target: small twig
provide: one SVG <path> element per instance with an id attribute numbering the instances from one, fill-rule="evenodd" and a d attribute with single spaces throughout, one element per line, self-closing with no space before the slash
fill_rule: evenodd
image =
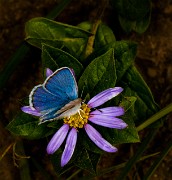
<path id="1" fill-rule="evenodd" d="M 9 145 L 5 150 L 0 157 L 0 162 L 2 159 L 7 153 L 15 143 L 13 143 Z"/>
<path id="2" fill-rule="evenodd" d="M 97 31 L 98 27 L 101 22 L 101 20 L 97 20 L 93 25 L 91 31 L 91 32 L 93 35 L 88 38 L 88 40 L 85 52 L 85 58 L 86 58 L 92 53 L 94 48 L 93 48 L 95 37 L 95 35 Z"/>
<path id="3" fill-rule="evenodd" d="M 13 146 L 13 158 L 14 166 L 19 167 L 19 166 L 16 162 L 16 160 L 27 159 L 31 158 L 29 157 L 31 156 L 26 156 L 20 155 L 16 153 L 16 143 L 14 143 Z"/>

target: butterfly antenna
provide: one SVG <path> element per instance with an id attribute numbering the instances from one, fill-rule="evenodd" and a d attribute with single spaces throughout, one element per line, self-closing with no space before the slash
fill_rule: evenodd
<path id="1" fill-rule="evenodd" d="M 82 91 L 81 92 L 81 100 L 82 98 L 85 86 L 84 84 Z"/>

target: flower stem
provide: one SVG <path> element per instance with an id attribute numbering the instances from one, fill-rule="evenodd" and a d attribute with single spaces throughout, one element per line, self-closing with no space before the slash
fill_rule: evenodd
<path id="1" fill-rule="evenodd" d="M 88 40 L 85 52 L 85 58 L 86 58 L 93 52 L 93 48 L 95 37 L 98 27 L 101 22 L 102 21 L 98 19 L 98 20 L 95 21 L 95 23 L 93 23 L 91 31 L 92 35 L 92 36 L 89 37 Z"/>
<path id="2" fill-rule="evenodd" d="M 164 108 L 162 109 L 158 112 L 148 119 L 143 123 L 136 128 L 137 130 L 138 131 L 139 131 L 145 128 L 151 124 L 158 120 L 169 113 L 172 112 L 172 103 L 170 104 Z"/>

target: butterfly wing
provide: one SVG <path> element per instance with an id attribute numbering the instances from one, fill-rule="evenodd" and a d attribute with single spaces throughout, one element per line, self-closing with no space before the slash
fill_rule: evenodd
<path id="1" fill-rule="evenodd" d="M 57 70 L 45 80 L 45 82 L 41 85 L 35 86 L 31 92 L 29 97 L 30 101 L 30 107 L 35 109 L 39 111 L 42 115 L 40 118 L 41 122 L 44 122 L 48 120 L 52 120 L 58 116 L 56 112 L 70 102 L 78 98 L 78 90 L 75 78 L 72 72 L 69 68 L 65 67 Z"/>
<path id="2" fill-rule="evenodd" d="M 53 94 L 58 95 L 56 96 L 62 95 L 67 97 L 70 101 L 75 99 L 78 98 L 78 91 L 77 84 L 73 75 L 72 71 L 68 68 L 61 68 L 55 72 L 50 76 L 46 79 L 43 85 L 45 88 Z"/>

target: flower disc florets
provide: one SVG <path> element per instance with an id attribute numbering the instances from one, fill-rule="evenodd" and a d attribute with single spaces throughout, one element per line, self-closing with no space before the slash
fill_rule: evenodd
<path id="1" fill-rule="evenodd" d="M 82 104 L 80 109 L 79 110 L 76 114 L 66 118 L 64 118 L 64 123 L 69 125 L 70 127 L 79 128 L 83 128 L 86 123 L 87 125 L 89 115 L 90 109 L 87 104 Z"/>

